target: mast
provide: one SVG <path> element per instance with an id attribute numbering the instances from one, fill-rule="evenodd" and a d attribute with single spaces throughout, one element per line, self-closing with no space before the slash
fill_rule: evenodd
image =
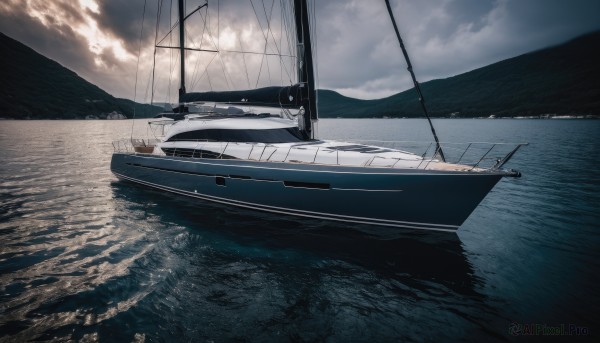
<path id="1" fill-rule="evenodd" d="M 298 48 L 298 81 L 302 90 L 302 105 L 305 111 L 304 120 L 304 125 L 306 133 L 309 138 L 314 138 L 313 125 L 313 121 L 318 120 L 314 72 L 312 50 L 308 15 L 307 0 L 294 0 L 294 9 Z"/>
<path id="2" fill-rule="evenodd" d="M 185 46 L 184 23 L 185 19 L 184 6 L 184 0 L 178 0 L 179 29 L 179 36 L 180 64 L 180 81 L 179 98 L 179 102 L 181 102 L 182 98 L 186 93 L 185 84 Z M 180 108 L 183 109 L 183 104 Z"/>
<path id="3" fill-rule="evenodd" d="M 425 105 L 425 101 L 420 88 L 419 84 L 416 79 L 409 57 L 400 35 L 399 31 L 394 18 L 392 10 L 390 5 L 389 0 L 385 0 L 387 8 L 401 48 L 404 56 L 407 63 L 407 69 L 410 73 L 413 81 L 414 87 L 417 93 L 423 111 L 428 121 L 433 135 L 436 143 L 436 150 L 439 155 L 441 160 L 444 162 L 446 161 L 440 143 L 433 125 Z"/>

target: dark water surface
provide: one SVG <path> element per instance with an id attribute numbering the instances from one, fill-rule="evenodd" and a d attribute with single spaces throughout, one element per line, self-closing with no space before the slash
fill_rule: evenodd
<path id="1" fill-rule="evenodd" d="M 523 178 L 502 180 L 456 234 L 403 231 L 393 239 L 374 236 L 367 227 L 309 220 L 225 207 L 142 188 L 116 179 L 109 170 L 113 140 L 130 136 L 131 121 L 0 121 L 0 341 L 52 340 L 141 342 L 264 341 L 527 341 L 532 338 L 557 339 L 546 335 L 556 327 L 586 335 L 557 337 L 570 341 L 598 341 L 600 326 L 600 172 L 600 120 L 435 120 L 438 133 L 444 141 L 530 142 L 507 166 L 522 171 Z M 430 140 L 425 120 L 321 120 L 320 137 L 336 139 Z M 142 120 L 135 126 L 136 136 L 147 132 Z M 546 331 L 529 331 L 546 325 Z"/>

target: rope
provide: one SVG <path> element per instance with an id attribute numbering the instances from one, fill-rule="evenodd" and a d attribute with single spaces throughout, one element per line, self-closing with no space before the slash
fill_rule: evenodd
<path id="1" fill-rule="evenodd" d="M 417 93 L 423 111 L 429 123 L 431 131 L 434 137 L 437 147 L 436 151 L 438 152 L 442 162 L 445 162 L 445 157 L 434 127 L 428 113 L 425 105 L 425 101 L 420 88 L 419 84 L 416 79 L 409 57 L 401 37 L 393 15 L 389 0 L 385 0 L 388 11 L 403 54 L 407 63 L 407 70 L 409 71 L 412 78 L 415 90 Z"/>
<path id="2" fill-rule="evenodd" d="M 152 79 L 151 88 L 151 95 L 150 104 L 153 104 L 154 94 L 155 90 L 154 86 L 155 76 L 156 56 L 157 48 L 156 48 L 158 37 L 159 25 L 162 8 L 162 0 L 160 0 L 157 5 L 157 24 L 155 30 L 155 44 L 153 55 Z"/>
<path id="3" fill-rule="evenodd" d="M 263 37 L 265 44 L 262 51 L 245 51 L 246 43 L 241 41 L 241 36 L 237 35 L 240 50 L 220 50 L 220 1 L 217 0 L 216 14 L 205 5 L 205 11 L 200 11 L 202 34 L 196 35 L 190 39 L 190 29 L 186 27 L 185 34 L 191 47 L 201 46 L 197 50 L 217 48 L 210 61 L 206 58 L 199 58 L 193 62 L 194 66 L 191 70 L 190 88 L 196 87 L 205 81 L 212 91 L 214 87 L 222 88 L 214 84 L 213 86 L 210 74 L 214 77 L 217 70 L 209 71 L 214 60 L 218 55 L 221 72 L 224 77 L 227 89 L 233 90 L 236 82 L 229 70 L 232 64 L 224 62 L 231 60 L 228 54 L 236 56 L 233 61 L 245 69 L 245 83 L 249 89 L 252 83 L 250 75 L 258 71 L 255 87 L 259 87 L 263 70 L 267 68 L 268 80 L 263 80 L 273 86 L 278 83 L 272 79 L 276 76 L 271 73 L 270 66 L 273 61 L 270 56 L 279 60 L 280 66 L 280 84 L 284 86 L 289 80 L 289 85 L 293 85 L 297 75 L 292 71 L 297 63 L 296 58 L 297 52 L 295 43 L 295 26 L 289 24 L 292 13 L 290 4 L 284 0 L 279 0 L 278 4 L 281 10 L 281 34 L 277 38 L 273 27 L 279 19 L 275 14 L 275 0 L 269 5 L 262 1 L 263 12 L 258 16 L 259 9 L 257 9 L 252 0 L 250 2 Z M 153 57 L 153 68 L 151 78 L 152 82 L 147 85 L 146 95 L 153 101 L 156 94 L 162 92 L 162 87 L 156 86 L 161 73 L 155 73 L 156 66 L 160 63 L 161 54 L 157 51 L 161 42 L 166 42 L 171 45 L 174 30 L 180 22 L 172 18 L 172 8 L 174 1 L 171 0 L 168 31 L 164 38 L 158 27 L 159 22 L 162 15 L 163 0 L 156 0 L 160 1 L 157 16 L 157 29 L 155 35 L 155 49 Z M 172 51 L 169 57 L 168 89 L 165 93 L 165 103 L 169 100 L 172 94 L 171 87 L 174 77 L 174 73 L 177 66 L 172 63 L 179 57 L 179 53 L 174 59 Z M 250 71 L 246 54 L 262 56 L 260 67 Z M 217 38 L 210 32 L 217 28 Z M 265 25 L 261 22 L 263 14 L 265 18 Z M 204 67 L 199 66 L 208 60 L 208 62 Z M 214 24 L 215 15 L 217 20 L 216 28 Z M 242 61 L 238 61 L 240 53 Z M 270 6 L 269 11 L 265 8 Z M 283 45 L 287 43 L 287 48 Z"/>
<path id="4" fill-rule="evenodd" d="M 136 102 L 135 104 L 137 93 L 137 85 L 139 68 L 139 64 L 141 52 L 143 29 L 145 18 L 146 4 L 147 0 L 144 1 L 143 14 L 142 23 L 140 33 L 140 38 L 139 42 L 138 55 L 136 69 L 136 73 L 134 86 L 133 111 L 132 125 L 131 129 L 130 140 L 132 139 L 133 135 L 134 124 L 134 120 L 136 115 Z"/>

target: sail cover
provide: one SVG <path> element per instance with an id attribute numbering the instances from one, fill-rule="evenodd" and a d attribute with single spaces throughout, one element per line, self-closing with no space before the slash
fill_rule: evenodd
<path id="1" fill-rule="evenodd" d="M 180 101 L 185 103 L 196 102 L 213 102 L 230 103 L 254 105 L 299 108 L 302 104 L 303 93 L 305 93 L 305 87 L 299 84 L 282 87 L 273 86 L 249 90 L 227 91 L 196 92 L 183 94 Z"/>

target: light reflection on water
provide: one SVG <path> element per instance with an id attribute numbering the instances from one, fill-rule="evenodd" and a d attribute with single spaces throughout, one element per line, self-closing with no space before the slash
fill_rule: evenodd
<path id="1" fill-rule="evenodd" d="M 572 322 L 583 327 L 597 322 L 595 288 L 598 263 L 599 176 L 594 170 L 600 123 L 595 121 L 557 122 L 541 121 L 492 121 L 438 120 L 438 132 L 448 140 L 531 142 L 530 146 L 516 156 L 510 167 L 522 170 L 524 178 L 502 180 L 456 235 L 403 232 L 393 238 L 376 236 L 367 227 L 336 224 L 236 209 L 165 194 L 116 180 L 109 170 L 113 141 L 130 135 L 130 122 L 90 121 L 0 122 L 0 340 L 60 339 L 125 341 L 214 340 L 349 340 L 357 337 L 402 340 L 476 339 L 485 341 L 506 339 L 510 322 Z M 322 137 L 421 141 L 429 129 L 418 120 L 321 120 Z M 146 134 L 146 127 L 136 124 L 137 134 Z M 356 136 L 356 127 L 362 127 L 361 136 Z"/>

